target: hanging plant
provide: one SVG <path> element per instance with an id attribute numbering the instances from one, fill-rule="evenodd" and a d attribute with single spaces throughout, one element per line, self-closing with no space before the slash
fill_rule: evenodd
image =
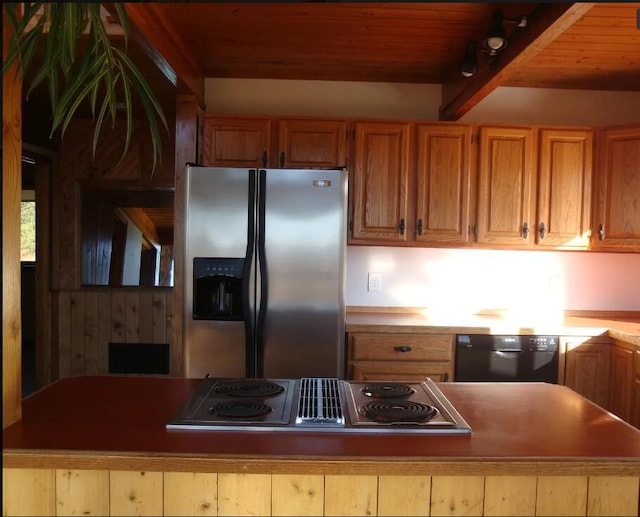
<path id="1" fill-rule="evenodd" d="M 94 158 L 102 126 L 109 119 L 115 124 L 118 109 L 123 108 L 126 120 L 126 129 L 123 156 L 128 152 L 133 130 L 133 92 L 137 93 L 149 126 L 153 151 L 153 171 L 161 155 L 161 125 L 168 131 L 165 115 L 151 88 L 139 70 L 126 53 L 130 20 L 122 3 L 113 3 L 124 34 L 124 51 L 112 44 L 101 16 L 101 3 L 82 3 L 60 2 L 56 3 L 3 3 L 3 14 L 14 29 L 8 47 L 8 53 L 3 63 L 3 75 L 7 72 L 14 63 L 18 62 L 17 73 L 24 79 L 28 74 L 39 44 L 44 45 L 44 57 L 26 92 L 27 100 L 32 91 L 43 82 L 47 82 L 52 112 L 51 137 L 58 128 L 63 136 L 74 115 L 83 102 L 89 102 L 95 126 L 93 136 L 93 152 Z"/>

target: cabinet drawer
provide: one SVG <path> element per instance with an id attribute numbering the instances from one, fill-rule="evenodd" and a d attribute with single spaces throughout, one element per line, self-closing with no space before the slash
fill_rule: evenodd
<path id="1" fill-rule="evenodd" d="M 360 362 L 354 362 L 351 366 L 351 379 L 361 381 L 403 381 L 422 382 L 427 377 L 431 378 L 434 382 L 445 382 L 451 380 L 452 374 L 452 363 L 448 362 L 404 363 L 393 363 L 371 362 L 364 361 Z"/>
<path id="2" fill-rule="evenodd" d="M 454 335 L 387 334 L 381 333 L 363 333 L 351 335 L 351 359 L 356 360 L 417 361 L 451 361 L 453 357 L 453 349 Z"/>

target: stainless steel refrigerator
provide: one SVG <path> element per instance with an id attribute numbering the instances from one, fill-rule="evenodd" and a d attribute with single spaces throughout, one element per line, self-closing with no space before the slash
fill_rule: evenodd
<path id="1" fill-rule="evenodd" d="M 186 240 L 184 300 L 184 321 L 185 373 L 187 377 L 251 377 L 263 378 L 344 377 L 346 212 L 347 200 L 347 171 L 341 170 L 250 169 L 205 167 L 188 165 L 185 172 L 185 236 Z"/>

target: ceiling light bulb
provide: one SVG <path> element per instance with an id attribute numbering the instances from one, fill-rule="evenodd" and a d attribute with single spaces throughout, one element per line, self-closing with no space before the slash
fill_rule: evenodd
<path id="1" fill-rule="evenodd" d="M 506 41 L 503 37 L 497 36 L 491 36 L 486 39 L 485 42 L 486 47 L 492 50 L 496 51 L 501 49 L 506 46 Z"/>
<path id="2" fill-rule="evenodd" d="M 507 43 L 506 32 L 503 25 L 503 17 L 501 11 L 495 11 L 492 15 L 492 21 L 484 43 L 485 47 L 491 50 L 498 51 L 503 49 Z"/>
<path id="3" fill-rule="evenodd" d="M 459 66 L 459 70 L 461 74 L 465 77 L 469 77 L 473 76 L 476 72 L 477 68 L 477 59 L 476 54 L 477 46 L 476 41 L 470 40 L 467 45 L 466 52 L 461 61 Z"/>

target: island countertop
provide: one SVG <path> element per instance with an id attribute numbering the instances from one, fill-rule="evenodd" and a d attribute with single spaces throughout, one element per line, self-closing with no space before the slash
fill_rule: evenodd
<path id="1" fill-rule="evenodd" d="M 640 476 L 640 431 L 600 408 L 566 387 L 542 383 L 442 383 L 437 385 L 472 427 L 472 435 L 359 434 L 332 432 L 299 432 L 166 430 L 165 424 L 197 386 L 199 379 L 110 376 L 65 378 L 24 399 L 22 419 L 3 431 L 3 459 L 5 467 L 100 468 L 167 466 L 180 470 L 237 469 L 240 462 L 243 471 L 312 472 L 322 463 L 325 472 L 363 472 L 374 464 L 379 472 L 434 472 L 455 465 L 456 472 L 490 472 L 499 463 L 511 464 L 506 472 L 522 473 L 534 467 L 539 474 L 546 466 L 555 473 L 597 472 Z"/>

